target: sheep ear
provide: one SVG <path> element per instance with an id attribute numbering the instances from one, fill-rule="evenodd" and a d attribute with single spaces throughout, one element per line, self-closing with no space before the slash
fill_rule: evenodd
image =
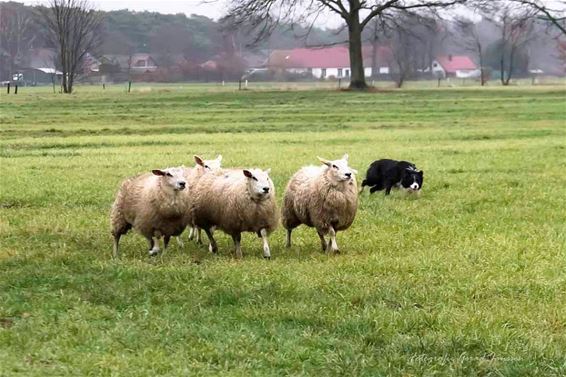
<path id="1" fill-rule="evenodd" d="M 265 172 L 265 173 L 269 175 L 271 172 L 271 168 L 269 168 L 263 172 Z"/>
<path id="2" fill-rule="evenodd" d="M 167 174 L 164 171 L 157 169 L 153 170 L 152 171 L 153 174 L 159 176 L 163 176 Z"/>
<path id="3" fill-rule="evenodd" d="M 205 164 L 202 158 L 196 155 L 194 155 L 194 159 L 197 164 L 204 167 Z"/>
<path id="4" fill-rule="evenodd" d="M 248 170 L 244 169 L 243 172 L 244 175 L 248 178 L 253 178 L 253 174 Z"/>
<path id="5" fill-rule="evenodd" d="M 317 157 L 321 163 L 326 164 L 324 165 L 330 166 L 331 164 L 331 162 L 325 159 L 318 156 Z"/>
<path id="6" fill-rule="evenodd" d="M 223 155 L 219 154 L 216 159 L 217 160 L 220 162 L 221 160 L 222 162 L 222 156 Z"/>
<path id="7" fill-rule="evenodd" d="M 347 154 L 344 154 L 342 158 L 343 160 L 348 161 L 349 157 L 350 156 L 346 153 Z"/>

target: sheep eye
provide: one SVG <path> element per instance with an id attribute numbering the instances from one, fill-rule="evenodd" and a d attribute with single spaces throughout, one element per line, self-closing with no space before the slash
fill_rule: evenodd
<path id="1" fill-rule="evenodd" d="M 258 181 L 258 180 L 254 175 L 252 178 L 253 180 Z"/>
<path id="2" fill-rule="evenodd" d="M 209 169 L 209 166 L 207 165 L 203 166 L 207 169 Z"/>
<path id="3" fill-rule="evenodd" d="M 168 172 L 167 171 L 166 176 L 170 177 L 174 176 L 170 173 Z"/>
<path id="4" fill-rule="evenodd" d="M 338 167 L 336 165 L 332 165 L 333 168 L 338 170 Z"/>

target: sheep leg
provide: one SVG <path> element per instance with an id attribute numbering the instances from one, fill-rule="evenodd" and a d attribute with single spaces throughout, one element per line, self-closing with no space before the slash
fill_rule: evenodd
<path id="1" fill-rule="evenodd" d="M 286 243 L 286 247 L 288 248 L 291 247 L 291 237 L 292 229 L 287 229 Z"/>
<path id="2" fill-rule="evenodd" d="M 116 258 L 120 258 L 119 243 L 120 237 L 121 239 L 121 234 L 116 234 L 115 236 L 114 234 L 113 245 L 113 257 Z"/>
<path id="3" fill-rule="evenodd" d="M 168 246 L 168 245 L 170 241 L 171 236 L 164 236 L 164 243 L 163 241 L 164 247 L 164 252 Z"/>
<path id="4" fill-rule="evenodd" d="M 260 232 L 263 242 L 263 255 L 265 259 L 269 259 L 271 258 L 270 249 L 268 242 L 268 238 L 266 229 L 264 228 L 262 228 Z"/>
<path id="5" fill-rule="evenodd" d="M 339 249 L 336 240 L 336 233 L 333 227 L 330 227 L 329 230 L 330 237 L 330 241 L 328 243 L 327 252 L 334 252 L 338 253 L 339 251 Z"/>
<path id="6" fill-rule="evenodd" d="M 198 227 L 194 227 L 195 237 L 196 237 L 195 242 L 198 244 L 202 244 L 202 242 L 201 229 Z M 212 228 L 211 230 L 212 234 L 214 232 Z"/>
<path id="7" fill-rule="evenodd" d="M 148 238 L 149 248 L 149 255 L 152 256 L 158 255 L 160 251 L 159 246 L 159 239 L 155 237 L 150 237 Z"/>
<path id="8" fill-rule="evenodd" d="M 329 243 L 329 242 L 327 243 L 325 239 L 324 235 L 321 231 L 317 230 L 317 232 L 319 236 L 321 243 L 322 250 L 323 252 L 327 251 L 327 250 Z"/>
<path id="9" fill-rule="evenodd" d="M 195 227 L 192 227 L 191 225 L 188 238 L 189 240 L 193 240 L 193 239 L 195 236 Z"/>
<path id="10" fill-rule="evenodd" d="M 234 235 L 232 235 L 233 242 L 234 240 L 236 258 L 238 259 L 242 259 L 241 244 L 240 246 L 241 239 L 241 235 L 242 234 L 238 233 Z"/>
<path id="11" fill-rule="evenodd" d="M 179 246 L 179 247 L 184 248 L 184 243 L 181 237 L 182 236 L 177 236 L 179 237 L 176 237 L 177 242 Z"/>
<path id="12" fill-rule="evenodd" d="M 206 233 L 210 243 L 209 244 L 209 251 L 212 253 L 217 253 L 218 250 L 216 241 L 215 240 L 213 237 L 213 234 L 210 229 L 205 228 L 205 233 Z"/>

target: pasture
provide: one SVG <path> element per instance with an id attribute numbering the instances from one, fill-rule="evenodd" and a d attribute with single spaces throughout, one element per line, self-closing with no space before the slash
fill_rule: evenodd
<path id="1" fill-rule="evenodd" d="M 527 88 L 461 88 L 393 90 L 367 94 L 321 90 L 249 90 L 190 85 L 143 88 L 126 95 L 122 86 L 109 88 L 79 87 L 75 95 L 54 95 L 46 88 L 20 90 L 19 95 L 0 95 L 0 376 L 33 376 L 324 375 L 565 375 L 566 369 L 566 91 L 562 85 Z M 186 241 L 183 249 L 174 240 L 165 255 L 149 258 L 144 238 L 131 232 L 121 240 L 122 260 L 113 260 L 108 214 L 121 179 L 156 168 L 192 163 L 193 153 L 208 157 L 222 153 L 224 167 L 247 166 L 270 167 L 280 202 L 287 179 L 302 165 L 317 163 L 316 156 L 335 159 L 349 152 L 351 165 L 363 175 L 370 162 L 385 157 L 414 161 L 425 173 L 424 190 L 418 201 L 394 192 L 391 196 L 363 193 L 354 226 L 337 236 L 341 255 L 323 255 L 314 229 L 302 227 L 295 231 L 293 248 L 284 249 L 285 231 L 280 227 L 270 238 L 272 260 L 263 260 L 260 241 L 254 234 L 243 235 L 243 261 L 233 259 L 231 238 L 218 233 L 219 255 L 211 256 L 205 247 Z"/>

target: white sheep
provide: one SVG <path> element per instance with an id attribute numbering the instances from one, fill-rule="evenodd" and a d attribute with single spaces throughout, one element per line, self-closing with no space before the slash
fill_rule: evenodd
<path id="1" fill-rule="evenodd" d="M 270 170 L 263 171 L 259 169 L 229 169 L 203 175 L 198 182 L 193 201 L 193 218 L 196 225 L 205 231 L 210 241 L 209 249 L 212 253 L 217 253 L 217 245 L 213 235 L 213 228 L 220 229 L 232 237 L 235 245 L 235 253 L 237 258 L 241 258 L 242 254 L 240 244 L 242 232 L 253 232 L 263 239 L 263 254 L 264 258 L 270 258 L 271 254 L 267 237 L 278 225 L 278 212 L 276 204 L 274 185 L 269 176 Z"/>
<path id="2" fill-rule="evenodd" d="M 194 168 L 185 168 L 184 174 L 188 183 L 187 192 L 187 199 L 190 201 L 197 182 L 206 173 L 219 170 L 221 167 L 222 155 L 218 155 L 214 160 L 204 160 L 199 156 L 195 155 L 194 158 L 196 164 Z M 195 239 L 196 243 L 201 243 L 201 234 L 200 229 L 192 224 L 189 224 L 189 240 Z M 182 243 L 179 236 L 178 240 L 181 245 Z M 190 202 L 188 204 L 190 208 Z"/>
<path id="3" fill-rule="evenodd" d="M 171 236 L 176 236 L 182 233 L 189 221 L 190 213 L 184 191 L 187 183 L 184 173 L 184 168 L 180 167 L 162 169 L 158 169 L 148 173 L 127 179 L 122 183 L 112 207 L 111 214 L 111 231 L 114 238 L 114 256 L 119 258 L 119 241 L 121 236 L 133 228 L 145 237 L 149 244 L 149 255 L 155 255 L 159 253 L 159 239 L 163 236 L 164 250 L 167 246 Z"/>
<path id="4" fill-rule="evenodd" d="M 318 157 L 324 166 L 310 166 L 304 167 L 294 174 L 287 186 L 284 196 L 282 212 L 282 224 L 287 230 L 287 237 L 286 246 L 290 248 L 292 230 L 302 224 L 316 228 L 321 241 L 322 251 L 329 251 L 338 252 L 339 248 L 336 242 L 336 233 L 349 228 L 355 217 L 358 204 L 358 196 L 355 176 L 358 172 L 348 166 L 348 155 L 346 154 L 339 160 L 331 161 Z M 326 235 L 330 236 L 329 242 L 324 239 Z"/>

